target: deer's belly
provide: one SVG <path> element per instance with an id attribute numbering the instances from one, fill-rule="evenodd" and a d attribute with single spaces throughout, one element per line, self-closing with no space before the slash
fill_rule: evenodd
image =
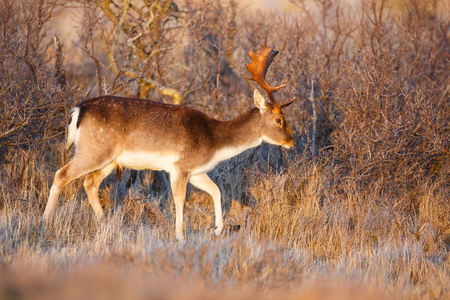
<path id="1" fill-rule="evenodd" d="M 152 152 L 137 152 L 125 151 L 116 158 L 117 162 L 124 167 L 133 169 L 138 170 L 147 169 L 158 170 L 162 170 L 169 171 L 173 169 L 174 164 L 178 159 L 178 155 L 168 154 L 164 154 Z"/>

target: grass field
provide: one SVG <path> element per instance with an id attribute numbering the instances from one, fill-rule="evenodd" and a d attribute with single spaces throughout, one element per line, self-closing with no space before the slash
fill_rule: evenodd
<path id="1" fill-rule="evenodd" d="M 450 14 L 448 1 L 364 1 L 349 8 L 334 1 L 293 1 L 297 12 L 244 11 L 232 3 L 201 3 L 160 1 L 147 6 L 137 1 L 126 9 L 122 2 L 69 2 L 1 0 L 0 11 L 0 299 L 450 299 Z M 219 119 L 229 119 L 252 107 L 252 83 L 246 80 L 247 50 L 273 44 L 280 51 L 267 76 L 273 86 L 286 78 L 287 87 L 276 95 L 278 99 L 297 97 L 296 103 L 283 113 L 295 133 L 296 147 L 289 151 L 265 144 L 222 163 L 209 174 L 222 190 L 225 228 L 220 237 L 213 235 L 214 214 L 212 198 L 190 186 L 185 209 L 185 243 L 175 241 L 175 211 L 167 175 L 160 173 L 126 171 L 119 182 L 111 175 L 101 185 L 100 196 L 107 220 L 97 223 L 79 179 L 65 186 L 53 219 L 46 223 L 41 220 L 55 171 L 70 160 L 74 150 L 65 151 L 65 134 L 71 107 L 85 99 L 105 93 L 149 98 L 193 107 Z M 59 36 L 61 48 L 51 34 L 66 12 L 74 19 L 77 38 L 70 43 Z"/>

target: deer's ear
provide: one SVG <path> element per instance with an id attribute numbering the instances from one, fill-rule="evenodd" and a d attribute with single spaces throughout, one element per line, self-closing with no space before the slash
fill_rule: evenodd
<path id="1" fill-rule="evenodd" d="M 254 101 L 257 108 L 262 112 L 264 112 L 270 109 L 270 107 L 268 103 L 267 103 L 265 99 L 257 89 L 255 89 L 254 92 Z"/>

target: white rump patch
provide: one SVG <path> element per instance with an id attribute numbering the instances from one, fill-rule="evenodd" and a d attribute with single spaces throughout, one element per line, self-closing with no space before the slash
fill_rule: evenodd
<path id="1" fill-rule="evenodd" d="M 77 144 L 79 134 L 77 128 L 77 122 L 79 117 L 80 109 L 79 107 L 75 107 L 72 111 L 71 121 L 69 124 L 68 129 L 68 133 L 66 145 L 66 149 L 68 149 L 73 143 Z"/>

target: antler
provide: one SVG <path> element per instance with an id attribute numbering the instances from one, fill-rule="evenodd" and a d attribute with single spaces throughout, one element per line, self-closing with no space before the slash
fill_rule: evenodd
<path id="1" fill-rule="evenodd" d="M 273 93 L 286 86 L 284 79 L 282 84 L 276 87 L 272 87 L 268 85 L 265 81 L 265 77 L 268 69 L 274 58 L 279 52 L 273 48 L 263 46 L 263 50 L 256 52 L 258 53 L 253 52 L 253 49 L 247 53 L 252 60 L 252 62 L 246 66 L 248 70 L 252 75 L 252 77 L 248 79 L 255 81 L 265 89 L 274 106 L 277 107 L 282 108 L 292 104 L 295 99 L 295 96 L 291 101 L 284 103 L 280 103 L 274 99 Z"/>

